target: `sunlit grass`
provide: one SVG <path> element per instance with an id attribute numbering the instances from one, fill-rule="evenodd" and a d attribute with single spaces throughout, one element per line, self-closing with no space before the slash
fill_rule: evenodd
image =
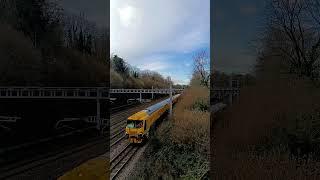
<path id="1" fill-rule="evenodd" d="M 60 180 L 105 180 L 109 179 L 110 174 L 109 167 L 108 159 L 107 159 L 103 157 L 99 157 L 88 161 L 81 165 L 73 169 L 65 174 L 59 178 L 57 179 Z"/>

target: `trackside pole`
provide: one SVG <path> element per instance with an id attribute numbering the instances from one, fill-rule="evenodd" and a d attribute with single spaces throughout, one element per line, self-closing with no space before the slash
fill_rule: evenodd
<path id="1" fill-rule="evenodd" d="M 152 101 L 154 99 L 153 86 L 152 87 L 152 99 L 151 97 Z"/>
<path id="2" fill-rule="evenodd" d="M 100 99 L 102 96 L 102 91 L 100 91 L 99 87 L 97 90 L 97 110 L 96 119 L 97 127 L 96 125 L 97 130 L 101 133 L 103 133 L 102 123 L 103 124 L 101 117 L 100 104 Z M 110 95 L 109 93 L 109 97 L 110 99 Z"/>
<path id="3" fill-rule="evenodd" d="M 232 105 L 233 97 L 233 92 L 230 92 L 229 95 L 229 101 L 230 107 Z M 232 77 L 230 77 L 230 91 L 233 87 L 232 84 L 233 80 L 232 82 Z"/>
<path id="4" fill-rule="evenodd" d="M 171 79 L 169 83 L 170 83 L 170 117 L 172 117 L 172 86 Z"/>
<path id="5" fill-rule="evenodd" d="M 101 129 L 101 125 L 100 110 L 100 100 L 98 96 L 97 101 L 97 111 L 96 120 L 97 124 L 96 128 L 100 131 Z"/>

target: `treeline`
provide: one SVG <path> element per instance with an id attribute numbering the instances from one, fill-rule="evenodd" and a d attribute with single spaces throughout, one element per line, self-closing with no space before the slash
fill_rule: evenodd
<path id="1" fill-rule="evenodd" d="M 107 54 L 109 48 L 108 46 L 109 36 L 106 28 L 99 28 L 93 23 L 87 20 L 83 13 L 75 14 L 71 14 L 65 11 L 61 6 L 58 1 L 44 0 L 0 0 L 0 72 L 1 76 L 0 81 L 0 85 L 4 85 L 23 86 L 27 85 L 38 86 L 106 86 L 109 78 L 108 64 L 109 62 Z"/>
<path id="2" fill-rule="evenodd" d="M 111 88 L 142 88 L 146 89 L 157 88 L 169 88 L 169 83 L 172 82 L 158 73 L 153 71 L 142 71 L 139 69 L 134 67 L 129 64 L 122 58 L 117 55 L 113 55 L 111 58 L 110 76 L 111 78 L 110 82 L 111 84 Z M 173 88 L 182 88 L 185 86 L 179 85 L 174 85 Z"/>

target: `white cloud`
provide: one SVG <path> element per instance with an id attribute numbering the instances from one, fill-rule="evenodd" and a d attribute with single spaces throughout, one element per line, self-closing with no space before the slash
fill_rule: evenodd
<path id="1" fill-rule="evenodd" d="M 131 6 L 126 6 L 122 8 L 118 8 L 118 12 L 120 19 L 121 22 L 123 26 L 128 27 L 131 25 L 134 25 L 136 21 L 137 16 L 137 12 L 136 8 L 135 8 Z"/>
<path id="2" fill-rule="evenodd" d="M 209 44 L 209 32 L 210 28 L 209 19 L 209 0 L 205 0 L 200 3 L 196 0 L 177 0 L 173 1 L 169 0 L 134 0 L 111 0 L 111 18 L 110 22 L 111 44 L 111 52 L 118 54 L 126 59 L 130 63 L 134 61 L 140 61 L 142 57 L 152 53 L 171 52 L 189 52 L 205 44 Z"/>
<path id="3" fill-rule="evenodd" d="M 189 84 L 190 80 L 188 79 L 179 80 L 177 79 L 173 79 L 173 83 L 176 84 L 185 85 Z"/>
<path id="4" fill-rule="evenodd" d="M 166 68 L 170 67 L 170 64 L 166 63 L 167 62 L 155 61 L 157 62 L 144 63 L 146 64 L 138 65 L 137 67 L 142 70 L 160 71 L 161 70 L 168 69 Z"/>

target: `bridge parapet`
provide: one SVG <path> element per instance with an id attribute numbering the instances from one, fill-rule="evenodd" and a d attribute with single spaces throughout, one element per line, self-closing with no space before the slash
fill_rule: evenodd
<path id="1" fill-rule="evenodd" d="M 70 99 L 88 99 L 96 101 L 96 108 L 97 112 L 95 121 L 97 126 L 97 129 L 102 132 L 103 126 L 102 118 L 100 118 L 101 113 L 100 108 L 100 101 L 105 99 L 105 100 L 109 99 L 108 88 L 102 87 L 0 87 L 0 99 L 63 99 L 61 100 Z M 7 122 L 7 119 L 0 119 L 0 123 L 3 122 Z"/>
<path id="2" fill-rule="evenodd" d="M 170 89 L 110 89 L 109 93 L 149 93 L 166 94 L 170 94 Z M 179 93 L 183 91 L 185 89 L 173 89 L 171 90 L 175 93 Z"/>
<path id="3" fill-rule="evenodd" d="M 53 98 L 74 99 L 107 99 L 108 97 L 108 89 L 103 87 L 0 87 L 0 98 Z"/>
<path id="4" fill-rule="evenodd" d="M 145 93 L 166 94 L 170 94 L 170 89 L 110 89 L 102 87 L 0 87 L 0 98 L 51 98 L 84 99 L 109 99 L 109 93 Z M 181 93 L 185 89 L 172 89 L 173 93 Z"/>

